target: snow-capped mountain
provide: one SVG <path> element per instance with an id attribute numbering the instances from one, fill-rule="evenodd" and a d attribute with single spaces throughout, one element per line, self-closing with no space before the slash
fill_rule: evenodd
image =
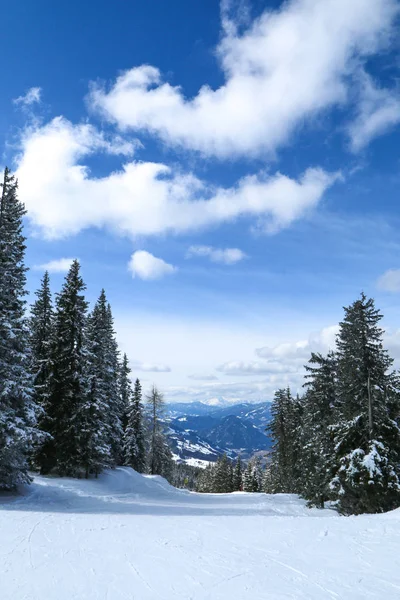
<path id="1" fill-rule="evenodd" d="M 258 405 L 247 403 L 223 406 L 208 405 L 202 402 L 168 404 L 168 422 L 170 442 L 176 459 L 193 465 L 204 466 L 209 462 L 215 462 L 222 453 L 226 453 L 232 458 L 236 458 L 239 454 L 244 458 L 248 458 L 257 452 L 268 451 L 271 442 L 264 429 L 270 420 L 270 403 L 266 402 Z"/>

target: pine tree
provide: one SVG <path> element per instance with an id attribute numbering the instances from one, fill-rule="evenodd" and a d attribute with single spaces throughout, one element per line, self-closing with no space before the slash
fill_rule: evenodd
<path id="1" fill-rule="evenodd" d="M 132 395 L 133 395 L 130 375 L 131 371 L 126 353 L 124 353 L 122 360 L 119 367 L 119 381 L 118 379 L 120 401 L 123 408 L 123 413 L 121 423 L 123 431 L 125 436 L 126 429 L 128 425 L 128 416 L 129 410 L 132 400 Z"/>
<path id="2" fill-rule="evenodd" d="M 241 491 L 243 488 L 243 480 L 242 467 L 242 463 L 240 455 L 239 455 L 234 468 L 233 477 L 233 491 Z"/>
<path id="3" fill-rule="evenodd" d="M 85 352 L 86 356 L 85 367 L 85 378 L 88 386 L 83 400 L 78 407 L 79 419 L 81 423 L 82 453 L 82 463 L 87 478 L 91 473 L 97 475 L 105 468 L 114 466 L 111 446 L 113 434 L 110 422 L 110 410 L 116 399 L 111 396 L 115 391 L 110 383 L 112 379 L 112 359 L 110 356 L 107 305 L 104 289 L 87 320 L 85 339 Z"/>
<path id="4" fill-rule="evenodd" d="M 271 463 L 270 467 L 271 479 L 273 483 L 272 492 L 295 493 L 298 489 L 300 473 L 299 472 L 299 466 L 297 463 L 300 444 L 301 402 L 299 398 L 293 399 L 289 388 L 278 390 L 275 394 L 271 409 L 272 418 L 267 428 L 273 440 L 271 455 Z"/>
<path id="5" fill-rule="evenodd" d="M 6 167 L 4 174 L 0 204 L 0 489 L 11 489 L 21 483 L 30 482 L 27 459 L 34 446 L 41 438 L 37 425 L 38 408 L 32 397 L 32 379 L 29 373 L 29 357 L 27 321 L 25 315 L 25 299 L 26 269 L 24 264 L 25 246 L 22 221 L 26 211 L 23 204 L 17 198 L 17 183 Z"/>
<path id="6" fill-rule="evenodd" d="M 114 465 L 122 465 L 124 462 L 123 439 L 123 421 L 126 411 L 126 407 L 123 403 L 119 391 L 119 373 L 120 369 L 119 360 L 119 352 L 115 334 L 113 318 L 110 304 L 108 302 L 106 312 L 106 331 L 107 333 L 105 341 L 106 345 L 106 374 L 109 403 L 109 423 L 111 430 L 111 452 Z"/>
<path id="7" fill-rule="evenodd" d="M 374 301 L 361 294 L 361 298 L 345 309 L 345 315 L 337 339 L 337 397 L 335 405 L 335 423 L 333 427 L 335 450 L 334 464 L 335 474 L 331 483 L 331 488 L 342 512 L 347 513 L 381 512 L 399 506 L 400 498 L 399 464 L 400 460 L 400 432 L 398 422 L 400 410 L 399 380 L 397 374 L 390 371 L 393 361 L 388 355 L 382 344 L 383 330 L 378 326 L 383 315 L 375 308 Z"/>
<path id="8" fill-rule="evenodd" d="M 150 427 L 149 438 L 148 465 L 148 470 L 151 475 L 157 474 L 168 478 L 172 468 L 172 454 L 167 441 L 164 431 L 164 426 L 162 420 L 164 413 L 164 400 L 162 395 L 154 385 L 151 391 L 146 397 L 148 408 L 149 423 Z"/>
<path id="9" fill-rule="evenodd" d="M 82 435 L 81 410 L 87 396 L 88 386 L 85 367 L 87 360 L 85 340 L 85 330 L 88 306 L 83 294 L 85 286 L 81 277 L 79 261 L 74 260 L 61 291 L 57 296 L 54 330 L 54 340 L 52 356 L 53 372 L 48 407 L 49 429 L 52 439 L 43 448 L 40 467 L 42 473 L 47 473 L 56 468 L 60 475 L 80 475 L 84 470 L 84 447 L 87 435 Z"/>
<path id="10" fill-rule="evenodd" d="M 301 485 L 301 493 L 308 500 L 310 504 L 323 508 L 324 502 L 330 498 L 329 484 L 332 474 L 332 459 L 334 452 L 333 438 L 331 428 L 336 397 L 336 358 L 334 353 L 330 352 L 325 358 L 320 354 L 312 353 L 309 363 L 306 367 L 306 381 L 305 385 L 307 389 L 304 399 L 304 412 L 302 422 L 302 446 L 300 456 L 300 467 L 302 472 Z"/>
<path id="11" fill-rule="evenodd" d="M 137 471 L 141 473 L 145 472 L 146 466 L 146 456 L 145 437 L 143 420 L 142 395 L 140 380 L 136 379 L 133 394 L 130 385 L 129 374 L 130 370 L 128 364 L 126 355 L 124 355 L 123 365 L 124 381 L 125 396 L 127 397 L 129 403 L 128 414 L 128 421 L 124 437 L 124 444 L 125 464 L 130 466 Z"/>
<path id="12" fill-rule="evenodd" d="M 38 423 L 39 428 L 44 431 L 48 430 L 49 426 L 47 413 L 51 386 L 52 366 L 52 352 L 54 317 L 50 287 L 50 280 L 48 272 L 46 271 L 41 282 L 41 286 L 36 293 L 37 298 L 31 309 L 31 314 L 29 322 L 30 344 L 30 371 L 33 377 L 34 400 L 42 409 Z M 38 448 L 38 457 L 33 459 L 34 466 L 41 463 L 40 454 L 42 449 Z"/>
<path id="13" fill-rule="evenodd" d="M 233 491 L 233 476 L 232 463 L 225 453 L 220 457 L 219 457 L 215 466 L 213 481 L 213 487 L 212 491 L 215 493 L 229 493 Z"/>

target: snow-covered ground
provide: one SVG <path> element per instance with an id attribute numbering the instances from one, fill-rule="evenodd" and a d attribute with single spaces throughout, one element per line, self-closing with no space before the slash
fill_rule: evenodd
<path id="1" fill-rule="evenodd" d="M 91 481 L 38 477 L 21 497 L 0 496 L 0 600 L 251 600 L 300 599 L 387 600 L 400 598 L 400 511 L 378 516 L 339 517 L 332 511 L 308 510 L 296 496 L 254 494 L 202 495 L 174 489 L 160 478 L 144 477 L 129 469 L 118 469 Z"/>

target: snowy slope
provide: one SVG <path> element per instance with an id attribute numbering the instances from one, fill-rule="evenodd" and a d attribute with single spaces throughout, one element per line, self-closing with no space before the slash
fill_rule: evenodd
<path id="1" fill-rule="evenodd" d="M 106 474 L 93 482 L 38 477 L 22 497 L 0 496 L 0 599 L 5 600 L 245 600 L 331 599 L 354 600 L 379 599 L 392 600 L 400 598 L 400 514 L 398 510 L 386 515 L 343 518 L 330 511 L 307 510 L 302 501 L 291 495 L 268 496 L 260 494 L 202 495 L 174 489 L 161 478 L 140 476 L 131 470 L 122 468 Z"/>

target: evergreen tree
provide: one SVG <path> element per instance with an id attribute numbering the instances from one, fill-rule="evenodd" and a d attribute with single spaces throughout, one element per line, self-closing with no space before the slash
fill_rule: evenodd
<path id="1" fill-rule="evenodd" d="M 27 458 L 34 446 L 41 438 L 37 425 L 38 408 L 32 397 L 32 381 L 29 371 L 28 329 L 25 314 L 25 299 L 26 269 L 24 264 L 25 246 L 22 221 L 26 211 L 23 204 L 17 198 L 17 183 L 6 167 L 4 174 L 0 204 L 0 489 L 11 489 L 21 483 L 29 482 Z"/>
<path id="2" fill-rule="evenodd" d="M 48 430 L 49 426 L 47 413 L 51 386 L 52 366 L 53 320 L 54 315 L 50 287 L 50 280 L 48 272 L 46 271 L 41 282 L 41 287 L 37 290 L 36 295 L 37 299 L 31 308 L 31 316 L 29 321 L 30 339 L 30 368 L 33 378 L 33 396 L 36 403 L 42 408 L 38 422 L 39 428 L 44 431 Z M 40 456 L 32 460 L 34 465 L 41 462 Z M 40 455 L 42 448 L 38 448 L 38 454 Z"/>
<path id="3" fill-rule="evenodd" d="M 162 395 L 154 385 L 151 391 L 146 397 L 148 408 L 149 424 L 150 428 L 149 437 L 148 466 L 149 473 L 153 475 L 157 474 L 168 478 L 172 469 L 172 454 L 167 441 L 164 431 L 164 426 L 162 420 L 164 413 L 164 400 Z"/>
<path id="4" fill-rule="evenodd" d="M 113 464 L 120 465 L 124 463 L 123 440 L 123 421 L 126 411 L 126 407 L 123 403 L 119 391 L 119 373 L 120 369 L 119 360 L 119 352 L 115 334 L 113 318 L 110 304 L 108 302 L 106 312 L 106 334 L 105 338 L 106 350 L 105 354 L 106 358 L 106 370 L 107 390 L 109 401 L 109 424 L 111 431 L 111 439 L 110 441 Z"/>
<path id="5" fill-rule="evenodd" d="M 126 354 L 125 353 L 123 363 L 123 368 L 122 372 L 124 373 L 123 382 L 124 395 L 129 404 L 128 413 L 128 420 L 124 438 L 124 444 L 125 464 L 130 466 L 140 473 L 145 472 L 146 466 L 146 456 L 145 437 L 143 420 L 142 397 L 141 385 L 138 378 L 135 382 L 134 392 L 132 393 L 129 376 L 130 369 L 128 365 Z"/>
<path id="6" fill-rule="evenodd" d="M 78 475 L 84 470 L 84 445 L 87 441 L 87 434 L 82 435 L 82 424 L 80 420 L 82 413 L 82 407 L 87 398 L 88 384 L 86 373 L 87 352 L 85 346 L 85 330 L 87 314 L 87 303 L 83 294 L 85 286 L 81 277 L 79 261 L 74 260 L 61 291 L 57 296 L 52 357 L 53 371 L 48 405 L 49 429 L 52 439 L 46 443 L 41 454 L 41 473 L 47 473 L 56 468 L 60 475 Z"/>
<path id="7" fill-rule="evenodd" d="M 331 483 L 331 488 L 342 512 L 347 513 L 381 512 L 397 507 L 400 501 L 399 465 L 400 460 L 399 399 L 399 380 L 397 374 L 390 371 L 393 361 L 388 355 L 382 344 L 383 330 L 378 326 L 382 316 L 375 307 L 374 301 L 361 294 L 361 298 L 345 309 L 345 315 L 337 339 L 337 397 L 335 405 L 335 423 L 333 427 L 335 450 L 334 465 L 335 473 Z"/>
<path id="8" fill-rule="evenodd" d="M 304 411 L 302 423 L 302 447 L 300 455 L 300 466 L 302 473 L 301 493 L 311 504 L 323 508 L 325 501 L 329 499 L 330 495 L 329 485 L 332 473 L 332 459 L 334 452 L 333 438 L 331 428 L 336 397 L 336 358 L 334 353 L 330 352 L 325 358 L 320 354 L 312 353 L 309 363 L 306 367 L 306 375 L 307 381 L 304 385 L 307 389 L 304 399 Z"/>
<path id="9" fill-rule="evenodd" d="M 113 357 L 110 353 L 110 343 L 108 325 L 107 303 L 104 289 L 87 320 L 85 339 L 85 348 L 86 358 L 84 371 L 87 388 L 84 399 L 78 406 L 79 419 L 81 423 L 82 453 L 81 458 L 86 477 L 93 473 L 97 475 L 105 468 L 115 466 L 112 450 L 112 443 L 113 433 L 110 421 L 110 411 L 117 398 L 112 395 L 117 393 L 113 386 Z"/>
<path id="10" fill-rule="evenodd" d="M 301 402 L 299 398 L 293 399 L 289 388 L 278 390 L 275 394 L 271 409 L 271 420 L 267 428 L 273 440 L 270 469 L 272 486 L 271 492 L 296 493 L 299 483 L 299 466 L 297 463 L 300 443 L 301 413 Z"/>
<path id="11" fill-rule="evenodd" d="M 229 493 L 233 491 L 233 476 L 232 463 L 225 453 L 218 459 L 214 469 L 213 483 L 212 488 L 213 493 Z"/>
<path id="12" fill-rule="evenodd" d="M 240 455 L 239 455 L 234 468 L 233 477 L 233 491 L 241 491 L 243 488 L 243 480 L 242 467 L 242 463 Z"/>

